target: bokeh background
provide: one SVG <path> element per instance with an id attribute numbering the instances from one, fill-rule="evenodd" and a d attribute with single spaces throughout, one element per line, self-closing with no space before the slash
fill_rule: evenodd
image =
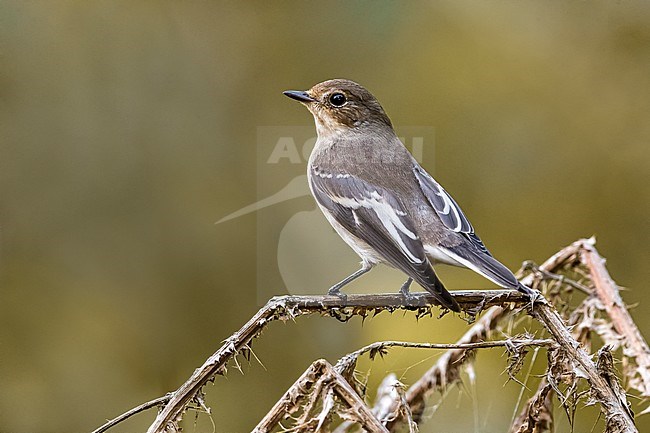
<path id="1" fill-rule="evenodd" d="M 648 278 L 650 193 L 650 3 L 638 0 L 590 1 L 282 2 L 71 1 L 0 1 L 0 431 L 18 433 L 89 431 L 127 409 L 177 388 L 204 359 L 259 308 L 257 266 L 276 266 L 277 256 L 259 256 L 259 231 L 277 230 L 283 224 L 258 225 L 315 208 L 310 198 L 303 196 L 215 226 L 215 221 L 259 199 L 258 129 L 265 126 L 309 127 L 313 120 L 303 108 L 281 95 L 284 89 L 305 89 L 324 79 L 346 76 L 373 90 L 396 125 L 435 127 L 435 155 L 426 153 L 423 163 L 458 200 L 493 253 L 514 270 L 526 259 L 540 261 L 574 239 L 595 234 L 614 279 L 631 290 L 623 294 L 643 332 L 650 334 Z M 248 432 L 311 361 L 322 356 L 331 361 L 367 343 L 382 339 L 451 342 L 468 326 L 450 314 L 441 320 L 389 315 L 342 324 L 331 319 L 311 318 L 271 326 L 253 348 L 265 366 L 252 362 L 206 388 L 212 415 L 188 413 L 186 431 Z M 421 430 L 427 432 L 505 431 L 520 388 L 506 379 L 501 351 L 481 352 L 476 365 L 476 382 L 453 390 Z M 436 353 L 394 349 L 386 359 L 360 365 L 375 384 L 388 371 L 396 371 L 407 385 L 435 359 Z M 351 287 L 351 291 L 395 290 L 403 280 L 396 271 L 380 270 Z M 487 287 L 491 284 L 467 271 L 443 270 L 442 275 L 450 288 Z M 318 270 L 318 278 L 333 283 L 357 267 L 355 257 L 338 268 Z M 144 431 L 154 412 L 140 415 L 113 431 Z M 590 431 L 598 412 L 589 408 L 575 431 Z M 342 245 L 330 229 L 318 238 L 322 245 Z M 318 244 L 297 242 L 294 248 L 306 257 Z M 273 280 L 266 289 L 281 295 L 287 289 Z M 639 419 L 641 431 L 650 428 L 648 415 Z"/>

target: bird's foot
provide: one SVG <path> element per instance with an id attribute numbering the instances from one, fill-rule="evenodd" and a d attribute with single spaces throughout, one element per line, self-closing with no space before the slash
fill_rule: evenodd
<path id="1" fill-rule="evenodd" d="M 542 303 L 546 302 L 542 294 L 538 291 L 528 287 L 520 283 L 517 290 L 524 294 L 528 296 L 530 301 L 530 309 L 534 308 L 535 303 Z"/>
<path id="2" fill-rule="evenodd" d="M 417 296 L 410 293 L 410 286 L 412 282 L 412 278 L 409 278 L 401 287 L 399 291 L 399 292 L 405 299 L 407 304 L 411 304 L 413 302 L 418 298 Z"/>
<path id="3" fill-rule="evenodd" d="M 328 290 L 328 295 L 332 296 L 336 296 L 341 299 L 343 303 L 347 303 L 347 295 L 341 291 L 341 288 L 335 285 Z"/>

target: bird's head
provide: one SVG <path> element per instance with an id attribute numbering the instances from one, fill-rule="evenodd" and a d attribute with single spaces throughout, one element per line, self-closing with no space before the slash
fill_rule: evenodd
<path id="1" fill-rule="evenodd" d="M 288 91 L 282 92 L 287 96 L 304 104 L 314 116 L 319 135 L 323 133 L 328 134 L 369 126 L 393 128 L 390 120 L 377 100 L 370 92 L 360 85 L 352 81 L 343 79 L 332 79 L 315 85 L 307 91 Z"/>

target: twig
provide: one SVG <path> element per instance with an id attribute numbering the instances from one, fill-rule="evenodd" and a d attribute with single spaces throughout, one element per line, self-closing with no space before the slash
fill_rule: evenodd
<path id="1" fill-rule="evenodd" d="M 369 352 L 372 359 L 375 353 L 383 354 L 387 347 L 398 347 L 428 349 L 452 349 L 473 350 L 481 348 L 489 348 L 504 347 L 508 348 L 525 346 L 554 347 L 558 344 L 554 340 L 546 339 L 510 339 L 506 340 L 482 341 L 481 342 L 448 344 L 438 343 L 419 343 L 399 341 L 383 341 L 370 344 L 341 358 L 334 367 L 340 372 L 354 369 L 358 357 Z M 417 430 L 417 424 L 413 419 L 412 411 L 406 400 L 406 393 L 402 384 L 391 374 L 382 381 L 381 387 L 386 388 L 387 383 L 401 387 L 398 393 L 394 395 L 390 392 L 386 399 L 378 399 L 373 411 L 381 421 L 393 421 L 397 414 L 401 415 L 409 427 L 409 431 L 413 431 L 414 425 Z M 335 432 L 344 432 L 353 424 L 346 422 L 338 427 Z M 379 390 L 378 396 L 386 394 L 386 391 Z M 396 402 L 398 407 L 392 407 Z"/>
<path id="2" fill-rule="evenodd" d="M 449 385 L 459 380 L 462 368 L 466 360 L 471 359 L 471 349 L 457 348 L 446 351 L 429 370 L 408 388 L 406 392 L 406 398 L 416 421 L 420 420 L 425 408 L 428 396 L 434 392 L 445 389 Z M 493 307 L 485 312 L 481 318 L 458 340 L 457 344 L 469 344 L 487 339 L 491 330 L 495 328 L 497 323 L 510 313 L 510 310 L 500 307 Z M 396 431 L 403 420 L 399 415 L 386 424 L 390 431 Z M 391 411 L 395 411 L 397 407 L 397 401 Z"/>
<path id="3" fill-rule="evenodd" d="M 168 394 L 158 398 L 142 404 L 126 412 L 111 420 L 94 430 L 92 433 L 102 433 L 106 431 L 119 423 L 124 421 L 132 416 L 149 409 L 155 407 L 159 406 L 168 402 L 172 394 Z"/>
<path id="4" fill-rule="evenodd" d="M 405 416 L 402 412 L 402 397 L 399 393 L 396 385 L 401 384 L 394 373 L 389 373 L 382 381 L 378 387 L 372 411 L 380 421 L 384 422 L 393 419 L 400 413 Z M 351 420 L 346 420 L 336 427 L 333 433 L 342 432 L 347 432 L 354 424 Z M 412 421 L 412 414 L 410 419 L 407 418 L 409 422 Z M 397 406 L 394 404 L 398 402 Z"/>
<path id="5" fill-rule="evenodd" d="M 595 365 L 566 328 L 558 313 L 545 302 L 535 304 L 528 312 L 544 325 L 554 338 L 574 359 L 586 372 L 595 396 L 601 404 L 601 409 L 605 415 L 608 425 L 617 426 L 618 430 L 611 431 L 633 432 L 637 431 L 627 409 L 620 401 L 618 397 L 598 373 Z M 435 390 L 443 389 L 447 384 L 458 380 L 463 361 L 467 351 L 455 349 L 445 353 L 432 368 L 410 387 L 407 393 L 407 399 L 414 413 L 421 414 L 424 410 L 426 397 Z M 459 340 L 459 343 L 470 342 L 484 339 L 489 333 L 506 315 L 506 310 L 499 307 L 493 307 Z M 552 272 L 565 265 L 574 262 L 578 259 L 585 244 L 592 242 L 588 240 L 579 240 L 561 250 L 546 261 L 539 269 L 548 272 Z M 394 422 L 388 424 L 389 430 L 394 431 L 401 420 L 399 416 Z M 521 281 L 525 284 L 531 284 L 532 276 L 530 275 Z"/>
<path id="6" fill-rule="evenodd" d="M 593 290 L 586 286 L 572 279 L 568 278 L 563 275 L 558 274 L 544 270 L 531 261 L 526 261 L 522 266 L 524 270 L 530 270 L 541 275 L 543 278 L 558 281 L 562 283 L 572 287 L 588 295 L 592 294 Z"/>
<path id="7" fill-rule="evenodd" d="M 638 380 L 631 383 L 643 396 L 650 397 L 650 348 L 634 322 L 620 295 L 618 287 L 609 274 L 604 264 L 605 260 L 597 253 L 592 240 L 582 240 L 580 254 L 584 263 L 588 268 L 595 288 L 594 292 L 603 306 L 617 333 L 622 336 L 622 343 L 626 357 L 633 360 L 637 366 L 634 376 L 638 376 Z"/>
<path id="8" fill-rule="evenodd" d="M 590 357 L 579 344 L 570 334 L 556 310 L 546 303 L 538 303 L 528 312 L 546 327 L 549 332 L 571 359 L 579 365 L 586 375 L 593 394 L 601 405 L 601 410 L 605 416 L 609 432 L 637 432 L 633 419 L 626 404 L 622 402 L 620 396 L 616 394 L 608 382 L 603 378 Z"/>
<path id="9" fill-rule="evenodd" d="M 369 431 L 393 431 L 407 412 L 409 421 L 417 422 L 421 417 L 428 394 L 458 380 L 464 361 L 469 358 L 474 349 L 481 346 L 498 323 L 513 313 L 513 306 L 528 306 L 527 312 L 545 326 L 561 349 L 587 376 L 593 395 L 601 404 L 601 409 L 607 420 L 608 431 L 623 432 L 637 432 L 624 395 L 614 385 L 615 376 L 610 369 L 599 369 L 571 335 L 557 312 L 542 298 L 530 306 L 525 296 L 516 291 L 493 290 L 489 291 L 456 291 L 452 294 L 463 310 L 472 316 L 484 308 L 491 307 L 455 345 L 445 345 L 392 342 L 375 343 L 349 355 L 356 358 L 362 353 L 382 350 L 389 345 L 449 349 L 439 359 L 437 363 L 402 396 L 411 411 L 400 410 L 398 399 L 388 406 L 382 403 L 382 412 L 395 413 L 395 419 L 382 426 L 338 368 L 333 368 L 325 361 L 316 361 L 277 404 L 293 404 L 293 408 L 313 390 L 314 384 L 318 382 L 323 394 L 330 395 L 334 391 L 352 410 L 352 415 L 362 421 Z M 271 321 L 292 319 L 301 315 L 318 314 L 330 316 L 345 321 L 354 316 L 364 317 L 383 311 L 392 312 L 398 310 L 414 311 L 419 316 L 429 313 L 436 300 L 422 292 L 407 301 L 401 294 L 349 295 L 346 301 L 330 296 L 285 296 L 273 298 L 218 350 L 175 392 L 135 408 L 92 433 L 100 433 L 132 415 L 160 403 L 167 403 L 149 429 L 148 433 L 162 433 L 168 430 L 176 430 L 183 413 L 190 403 L 201 396 L 202 387 L 218 374 L 224 374 L 227 362 L 249 347 L 251 342 Z M 639 374 L 644 385 L 642 392 L 648 392 L 650 380 L 650 350 L 624 307 L 617 288 L 609 276 L 591 240 L 580 240 L 558 252 L 538 268 L 537 272 L 547 278 L 557 279 L 553 272 L 563 266 L 573 266 L 581 261 L 587 265 L 599 296 L 616 325 L 617 332 L 633 340 L 626 349 L 640 355 Z M 319 418 L 325 419 L 331 409 L 332 399 L 328 397 Z M 529 286 L 533 281 L 533 275 L 529 275 L 521 281 Z"/>
<path id="10" fill-rule="evenodd" d="M 407 425 L 409 429 L 409 433 L 416 433 L 419 431 L 417 422 L 414 421 L 413 416 L 411 409 L 407 403 L 405 390 L 405 386 L 399 381 L 397 381 L 393 384 L 399 403 L 399 412 L 406 421 Z"/>
<path id="11" fill-rule="evenodd" d="M 438 305 L 437 300 L 427 293 L 415 293 L 406 305 L 404 296 L 398 294 L 348 295 L 347 301 L 335 296 L 286 296 L 274 297 L 261 309 L 238 331 L 225 341 L 224 345 L 218 350 L 200 367 L 191 376 L 177 391 L 173 392 L 171 398 L 149 428 L 147 433 L 163 433 L 169 426 L 173 429 L 188 404 L 205 384 L 215 375 L 223 373 L 227 362 L 243 349 L 273 320 L 285 320 L 303 315 L 318 313 L 335 317 L 341 320 L 347 320 L 354 315 L 365 316 L 382 311 L 408 310 L 422 313 L 423 309 L 429 310 L 432 305 Z M 528 299 L 517 291 L 500 290 L 482 291 L 466 291 L 454 291 L 453 296 L 463 309 L 470 309 L 480 304 L 488 306 L 510 303 L 523 304 Z"/>
<path id="12" fill-rule="evenodd" d="M 553 407 L 552 398 L 555 391 L 544 376 L 540 381 L 536 392 L 528 400 L 526 404 L 521 410 L 518 415 L 513 421 L 510 428 L 510 433 L 539 433 L 552 430 L 553 422 Z M 588 297 L 583 300 L 579 306 L 574 309 L 568 320 L 569 327 L 573 336 L 578 342 L 584 346 L 588 343 L 588 333 L 583 332 L 583 326 L 576 326 L 580 319 L 580 315 L 576 313 L 585 309 L 591 301 L 592 297 Z M 561 282 L 565 283 L 568 281 L 564 280 Z"/>
<path id="13" fill-rule="evenodd" d="M 609 351 L 604 348 L 599 352 L 599 363 L 595 366 L 590 358 L 570 334 L 557 312 L 546 305 L 540 305 L 532 309 L 531 314 L 543 323 L 548 330 L 570 355 L 571 359 L 579 364 L 586 374 L 593 394 L 601 404 L 601 409 L 605 416 L 607 432 L 637 432 L 633 418 L 624 393 L 621 389 L 614 373 Z M 595 249 L 593 239 L 576 241 L 573 245 L 578 247 L 578 253 L 582 261 L 588 268 L 595 287 L 594 291 L 600 300 L 619 334 L 624 335 L 627 346 L 639 366 L 638 372 L 641 377 L 646 391 L 650 373 L 647 369 L 650 365 L 650 351 L 647 344 L 625 308 L 616 285 L 609 275 L 604 265 L 604 260 Z"/>
<path id="14" fill-rule="evenodd" d="M 310 431 L 309 422 L 313 417 L 312 413 L 317 404 L 320 400 L 320 398 L 323 393 L 323 382 L 322 378 L 315 383 L 307 401 L 303 406 L 302 413 L 300 417 L 296 421 L 294 431 L 299 432 Z M 283 411 L 286 418 L 287 411 Z"/>
<path id="15" fill-rule="evenodd" d="M 450 384 L 459 380 L 461 370 L 465 361 L 469 358 L 469 351 L 465 349 L 452 349 L 442 355 L 435 364 L 408 389 L 406 395 L 409 404 L 418 421 L 423 412 L 429 395 L 436 391 L 443 390 Z M 496 328 L 499 323 L 510 316 L 512 310 L 496 306 L 486 311 L 483 315 L 456 343 L 461 344 L 487 340 L 491 331 Z M 545 271 L 552 272 L 560 268 L 575 259 L 579 253 L 580 244 L 576 242 L 559 251 L 544 262 L 539 268 Z M 396 431 L 402 421 L 401 417 L 397 417 L 387 424 L 390 431 Z M 534 277 L 530 275 L 521 280 L 523 284 L 531 285 Z M 337 433 L 343 433 L 343 430 L 337 431 Z"/>
<path id="16" fill-rule="evenodd" d="M 289 389 L 255 428 L 252 433 L 267 433 L 281 420 L 297 410 L 300 402 L 306 395 L 314 391 L 315 384 L 320 383 L 326 384 L 348 407 L 363 427 L 374 433 L 389 433 L 379 421 L 358 394 L 343 376 L 325 360 L 321 359 L 314 362 Z M 327 412 L 321 415 L 326 416 Z"/>
<path id="17" fill-rule="evenodd" d="M 553 406 L 552 402 L 553 390 L 546 380 L 542 379 L 536 392 L 527 402 L 525 406 L 511 425 L 510 433 L 538 433 L 551 431 L 553 423 Z"/>
<path id="18" fill-rule="evenodd" d="M 280 422 L 282 418 L 295 412 L 300 406 L 301 402 L 317 388 L 317 383 L 320 383 L 325 370 L 326 361 L 322 360 L 317 360 L 311 364 L 309 368 L 299 377 L 258 424 L 253 431 L 253 433 L 260 433 L 268 431 Z"/>
<path id="19" fill-rule="evenodd" d="M 598 352 L 596 366 L 600 376 L 606 381 L 613 392 L 618 398 L 621 404 L 627 411 L 628 415 L 632 418 L 634 417 L 627 400 L 625 391 L 621 386 L 617 376 L 612 355 L 609 346 L 605 345 Z"/>
<path id="20" fill-rule="evenodd" d="M 336 380 L 336 384 L 335 391 L 350 407 L 357 415 L 362 425 L 370 429 L 371 432 L 389 433 L 385 426 L 379 421 L 350 384 L 343 377 L 339 372 L 330 365 L 329 366 L 331 373 Z"/>
<path id="21" fill-rule="evenodd" d="M 508 339 L 504 340 L 483 341 L 467 343 L 420 343 L 401 341 L 386 341 L 376 342 L 368 345 L 343 357 L 337 364 L 339 371 L 345 368 L 346 364 L 356 361 L 358 357 L 366 353 L 371 352 L 371 357 L 373 357 L 373 353 L 378 353 L 383 354 L 385 348 L 392 347 L 418 348 L 429 349 L 457 349 L 472 350 L 480 348 L 488 348 L 522 346 L 530 346 L 553 347 L 558 345 L 553 339 Z"/>

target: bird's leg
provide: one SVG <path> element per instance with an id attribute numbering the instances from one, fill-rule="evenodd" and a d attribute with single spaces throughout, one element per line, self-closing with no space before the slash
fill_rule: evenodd
<path id="1" fill-rule="evenodd" d="M 373 265 L 364 261 L 361 268 L 338 283 L 332 286 L 328 291 L 328 295 L 337 296 L 344 300 L 348 297 L 346 295 L 340 291 L 344 286 L 348 284 L 362 275 L 368 272 L 372 269 Z"/>
<path id="2" fill-rule="evenodd" d="M 413 280 L 410 276 L 403 284 L 400 289 L 399 292 L 406 298 L 407 302 L 416 297 L 416 296 L 410 293 L 409 289 L 411 284 Z"/>
<path id="3" fill-rule="evenodd" d="M 410 276 L 403 284 L 399 290 L 402 295 L 406 297 L 410 297 L 410 293 L 409 289 L 411 284 L 413 280 Z"/>

